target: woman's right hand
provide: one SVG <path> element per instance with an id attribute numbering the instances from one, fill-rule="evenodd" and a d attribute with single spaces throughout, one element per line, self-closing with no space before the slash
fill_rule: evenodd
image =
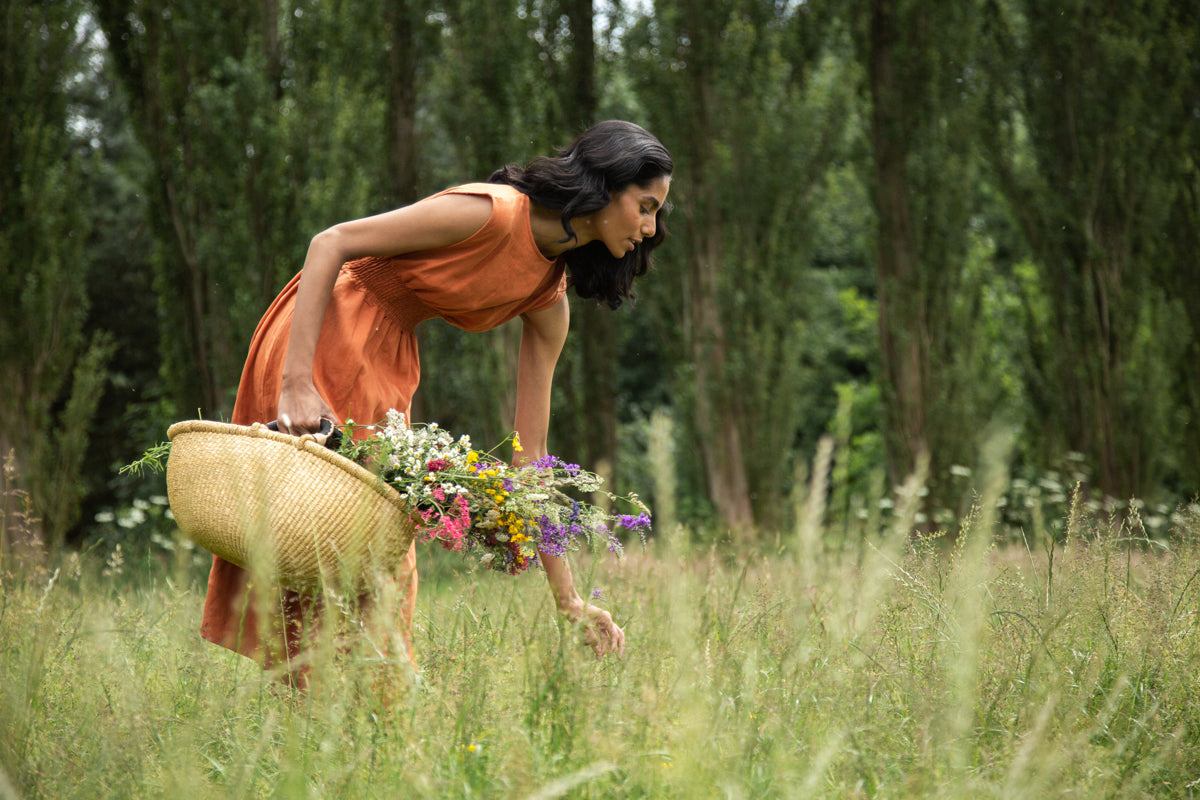
<path id="1" fill-rule="evenodd" d="M 340 423 L 310 381 L 289 383 L 285 381 L 277 407 L 277 418 L 280 430 L 298 436 L 307 433 L 316 433 L 320 431 L 322 419 L 328 419 L 335 426 Z"/>

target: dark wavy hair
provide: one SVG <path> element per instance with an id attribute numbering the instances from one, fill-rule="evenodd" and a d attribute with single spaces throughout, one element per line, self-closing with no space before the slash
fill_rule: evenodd
<path id="1" fill-rule="evenodd" d="M 599 211 L 609 204 L 612 194 L 634 184 L 645 188 L 658 177 L 669 177 L 673 170 L 673 159 L 659 140 L 639 126 L 625 121 L 606 121 L 591 127 L 555 156 L 536 158 L 524 166 L 510 164 L 494 172 L 488 182 L 511 185 L 530 197 L 537 204 L 560 212 L 566 235 L 562 241 L 569 241 L 574 234 L 571 219 Z M 625 300 L 633 301 L 632 285 L 635 278 L 645 274 L 650 266 L 652 252 L 666 237 L 665 206 L 656 212 L 656 230 L 654 236 L 646 238 L 631 252 L 618 259 L 612 256 L 602 242 L 595 241 L 565 253 L 570 283 L 579 297 L 596 299 L 615 309 Z"/>

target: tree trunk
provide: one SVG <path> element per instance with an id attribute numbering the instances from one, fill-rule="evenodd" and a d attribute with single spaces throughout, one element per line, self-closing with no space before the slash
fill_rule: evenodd
<path id="1" fill-rule="evenodd" d="M 417 12 L 407 0 L 395 0 L 386 5 L 386 24 L 391 45 L 388 64 L 389 104 L 388 118 L 390 191 L 392 204 L 396 206 L 406 205 L 419 199 L 418 190 L 416 131 L 417 105 L 417 72 L 419 48 L 413 16 Z"/>
<path id="2" fill-rule="evenodd" d="M 927 358 L 921 335 L 925 311 L 917 274 L 916 254 L 909 205 L 909 185 L 906 167 L 908 135 L 904 125 L 905 107 L 894 64 L 894 50 L 897 39 L 894 0 L 870 0 L 869 81 L 872 104 L 871 140 L 875 164 L 874 195 L 878 221 L 877 250 L 878 272 L 878 320 L 881 350 L 881 388 L 884 402 L 886 447 L 889 477 L 893 485 L 899 485 L 928 453 L 925 409 L 928 398 L 926 382 Z"/>
<path id="3" fill-rule="evenodd" d="M 721 223 L 710 203 L 710 211 L 703 232 L 697 232 L 689 264 L 690 301 L 688 305 L 691 339 L 691 354 L 696 376 L 696 427 L 710 495 L 722 520 L 733 530 L 753 527 L 754 521 L 738 421 L 741 416 L 737 409 L 736 387 L 729 386 L 726 374 L 727 344 L 725 331 L 720 315 L 717 279 L 722 251 Z"/>
<path id="4" fill-rule="evenodd" d="M 575 306 L 573 322 L 581 341 L 581 372 L 583 453 L 589 467 L 603 476 L 610 487 L 616 485 L 618 457 L 618 429 L 616 400 L 618 348 L 617 333 L 610 309 L 591 300 L 585 300 Z M 565 0 L 564 5 L 571 33 L 567 81 L 568 87 L 566 117 L 574 136 L 594 122 L 597 106 L 593 0 Z"/>
<path id="5" fill-rule="evenodd" d="M 682 145 L 681 151 L 692 154 L 688 196 L 676 199 L 689 221 L 685 308 L 685 347 L 694 369 L 694 422 L 709 495 L 722 521 L 733 530 L 753 528 L 755 520 L 750 497 L 740 425 L 743 418 L 738 401 L 738 391 L 727 365 L 730 349 L 727 331 L 722 318 L 722 278 L 725 249 L 723 230 L 727 222 L 722 206 L 729 190 L 718 183 L 721 172 L 717 149 L 726 140 L 722 104 L 717 84 L 722 39 L 727 10 L 704 3 L 687 2 L 682 5 L 684 31 L 693 48 L 688 66 L 691 118 L 675 132 Z"/>
<path id="6" fill-rule="evenodd" d="M 163 246 L 160 282 L 174 290 L 159 293 L 164 315 L 172 318 L 172 334 L 162 344 L 168 364 L 166 371 L 170 392 L 178 408 L 193 414 L 198 407 L 208 414 L 218 413 L 222 388 L 218 385 L 212 362 L 213 345 L 208 327 L 210 289 L 208 277 L 194 247 L 198 226 L 207 221 L 201 196 L 187 187 L 187 175 L 198 170 L 190 132 L 197 126 L 184 124 L 186 98 L 192 87 L 191 63 L 180 53 L 172 52 L 178 47 L 170 19 L 152 11 L 139 15 L 137 6 L 123 0 L 102 0 L 95 5 L 120 79 L 128 92 L 136 130 L 147 150 L 158 179 L 153 188 L 159 198 L 151 221 Z M 165 63 L 171 63 L 175 74 L 159 74 Z"/>

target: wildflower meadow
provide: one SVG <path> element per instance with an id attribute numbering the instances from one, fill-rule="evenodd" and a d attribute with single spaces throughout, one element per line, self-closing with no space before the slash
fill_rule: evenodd
<path id="1" fill-rule="evenodd" d="M 422 580 L 414 639 L 421 668 L 417 676 L 385 658 L 371 626 L 331 626 L 318 646 L 311 688 L 294 691 L 240 656 L 201 641 L 197 633 L 208 558 L 173 532 L 165 516 L 155 535 L 44 557 L 19 549 L 21 517 L 5 506 L 6 550 L 0 583 L 0 798 L 899 798 L 1192 797 L 1200 786 L 1200 508 L 1185 503 L 1170 512 L 1167 533 L 1150 537 L 1136 508 L 1092 510 L 1079 500 L 1040 529 L 1011 530 L 996 511 L 996 493 L 985 491 L 953 529 L 918 535 L 903 498 L 890 518 L 867 518 L 852 535 L 826 521 L 822 492 L 810 492 L 793 528 L 749 540 L 676 528 L 628 544 L 623 558 L 588 548 L 573 556 L 579 589 L 610 610 L 628 634 L 627 655 L 598 661 L 554 612 L 545 583 L 534 570 L 511 576 L 429 543 L 419 551 Z"/>

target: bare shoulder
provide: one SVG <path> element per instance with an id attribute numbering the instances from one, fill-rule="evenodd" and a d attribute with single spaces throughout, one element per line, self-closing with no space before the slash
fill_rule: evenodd
<path id="1" fill-rule="evenodd" d="M 443 244 L 452 244 L 470 237 L 484 226 L 492 214 L 492 199 L 487 195 L 463 193 L 448 193 L 425 199 L 398 211 L 405 212 L 409 222 L 419 225 L 441 239 Z"/>

